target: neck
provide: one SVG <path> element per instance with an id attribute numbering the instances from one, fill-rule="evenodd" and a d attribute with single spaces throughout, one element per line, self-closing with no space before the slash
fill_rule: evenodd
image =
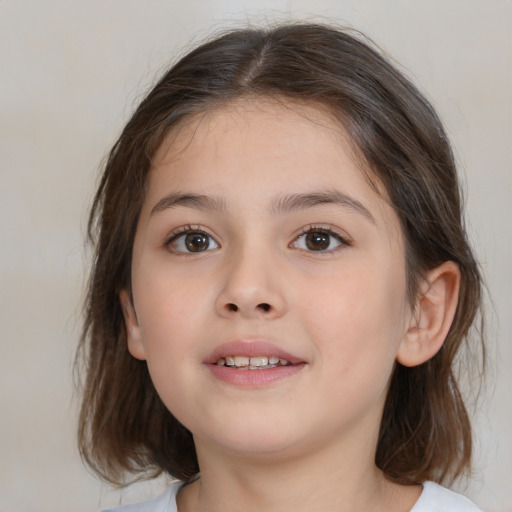
<path id="1" fill-rule="evenodd" d="M 363 510 L 370 512 L 387 511 L 408 512 L 419 496 L 421 488 L 400 486 L 390 482 L 374 464 L 375 443 L 366 441 L 366 448 L 362 457 L 361 445 L 340 447 L 332 446 L 325 450 L 313 449 L 306 455 L 303 451 L 300 456 L 291 454 L 267 457 L 261 456 L 236 456 L 220 450 L 205 449 L 200 441 L 196 441 L 202 477 L 182 490 L 178 501 L 179 512 L 233 512 L 243 510 L 249 512 L 264 510 L 268 512 L 324 512 L 328 511 L 345 512 Z"/>

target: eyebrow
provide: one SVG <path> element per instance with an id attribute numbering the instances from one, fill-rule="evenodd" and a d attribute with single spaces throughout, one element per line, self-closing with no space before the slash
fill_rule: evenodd
<path id="1" fill-rule="evenodd" d="M 331 204 L 341 206 L 362 215 L 368 219 L 373 224 L 377 223 L 368 209 L 358 200 L 338 190 L 330 190 L 301 194 L 293 194 L 277 198 L 272 205 L 272 212 L 276 214 L 281 214 Z"/>
<path id="2" fill-rule="evenodd" d="M 203 210 L 209 210 L 226 211 L 226 204 L 224 200 L 218 197 L 191 193 L 178 193 L 172 193 L 160 199 L 152 209 L 150 215 L 169 209 L 182 206 L 184 207 L 195 208 Z"/>
<path id="3" fill-rule="evenodd" d="M 368 209 L 358 200 L 338 190 L 330 190 L 302 194 L 298 193 L 279 197 L 273 200 L 271 204 L 271 212 L 275 215 L 288 213 L 325 205 L 338 205 L 360 214 L 367 218 L 373 224 L 377 223 Z M 152 209 L 150 215 L 169 209 L 179 207 L 197 208 L 202 210 L 227 211 L 226 201 L 221 197 L 192 193 L 175 192 L 168 195 L 159 200 Z"/>

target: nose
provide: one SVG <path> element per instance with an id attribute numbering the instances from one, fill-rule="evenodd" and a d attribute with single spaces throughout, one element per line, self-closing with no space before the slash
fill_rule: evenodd
<path id="1" fill-rule="evenodd" d="M 219 315 L 230 318 L 265 319 L 277 319 L 285 313 L 286 305 L 281 284 L 280 271 L 277 267 L 276 260 L 268 252 L 244 250 L 233 254 L 226 263 L 223 273 L 224 277 L 223 284 L 216 300 L 216 310 Z"/>

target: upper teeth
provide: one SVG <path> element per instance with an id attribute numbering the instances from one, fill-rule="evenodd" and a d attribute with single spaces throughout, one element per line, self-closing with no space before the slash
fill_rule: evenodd
<path id="1" fill-rule="evenodd" d="M 240 367 L 259 368 L 271 366 L 274 366 L 278 364 L 287 365 L 291 364 L 289 361 L 275 357 L 258 356 L 254 357 L 240 356 L 226 356 L 225 358 L 221 358 L 215 363 L 220 366 L 231 366 Z"/>

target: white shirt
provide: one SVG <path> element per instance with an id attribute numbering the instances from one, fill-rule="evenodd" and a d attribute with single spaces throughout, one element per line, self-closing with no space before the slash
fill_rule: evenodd
<path id="1" fill-rule="evenodd" d="M 420 497 L 410 512 L 483 512 L 479 508 L 468 499 L 463 496 L 432 482 L 425 482 Z M 105 510 L 102 512 L 178 512 L 176 502 L 176 496 L 182 484 L 178 483 L 169 487 L 164 494 L 157 498 L 136 504 L 123 506 L 116 508 Z"/>

